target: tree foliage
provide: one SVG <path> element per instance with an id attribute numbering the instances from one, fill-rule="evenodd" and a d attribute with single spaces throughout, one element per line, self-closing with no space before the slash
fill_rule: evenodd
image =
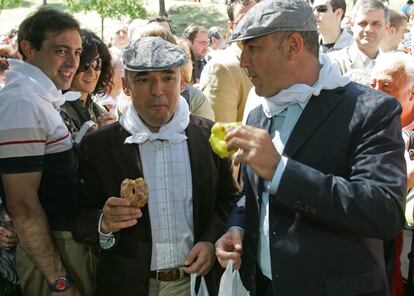
<path id="1" fill-rule="evenodd" d="M 0 0 L 0 10 L 9 8 L 13 8 L 18 7 L 22 4 L 23 0 Z"/>
<path id="2" fill-rule="evenodd" d="M 118 19 L 122 19 L 123 17 L 127 17 L 131 19 L 138 18 L 147 18 L 148 13 L 141 1 L 142 0 L 65 0 L 72 11 L 96 11 L 103 19 L 108 17 Z"/>
<path id="3" fill-rule="evenodd" d="M 201 7 L 198 5 L 183 5 L 179 6 L 175 6 L 171 7 L 168 11 L 168 16 L 172 23 L 173 33 L 180 37 L 184 30 L 188 25 L 193 24 L 201 25 L 207 28 L 214 26 L 218 26 L 222 28 L 226 28 L 227 20 L 227 16 L 223 13 L 226 13 L 213 7 Z"/>

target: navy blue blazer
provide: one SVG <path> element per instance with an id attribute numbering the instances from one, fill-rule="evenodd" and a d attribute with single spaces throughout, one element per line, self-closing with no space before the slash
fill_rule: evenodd
<path id="1" fill-rule="evenodd" d="M 402 229 L 404 218 L 403 208 L 406 189 L 406 170 L 404 158 L 404 145 L 401 135 L 400 115 L 401 107 L 394 98 L 352 82 L 345 87 L 322 91 L 320 95 L 312 97 L 300 117 L 285 147 L 284 153 L 289 159 L 276 194 L 270 195 L 269 214 L 270 252 L 274 296 L 315 296 L 388 295 L 389 291 L 387 284 L 382 241 L 391 239 Z M 246 198 L 245 210 L 240 208 L 233 212 L 229 225 L 245 226 L 241 274 L 244 283 L 254 296 L 259 233 L 259 213 L 263 180 L 248 166 L 243 167 Z M 261 105 L 251 112 L 247 124 L 269 130 L 271 121 L 265 117 Z"/>

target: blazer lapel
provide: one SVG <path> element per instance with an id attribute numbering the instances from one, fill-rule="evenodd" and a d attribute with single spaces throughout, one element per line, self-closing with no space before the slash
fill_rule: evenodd
<path id="1" fill-rule="evenodd" d="M 210 135 L 203 134 L 201 129 L 196 128 L 192 119 L 190 116 L 190 123 L 185 131 L 188 138 L 187 142 L 189 153 L 192 181 L 193 214 L 194 232 L 194 239 L 198 240 L 199 219 L 202 214 L 202 208 L 200 197 L 205 186 L 204 181 L 210 178 L 206 175 L 212 172 L 209 166 L 210 162 L 209 154 L 210 156 L 209 145 L 202 145 L 206 142 L 205 139 Z"/>
<path id="2" fill-rule="evenodd" d="M 323 90 L 319 96 L 313 96 L 303 111 L 294 128 L 285 146 L 284 153 L 289 157 L 295 154 L 298 149 L 303 145 L 312 134 L 323 122 L 326 118 L 343 98 L 344 97 L 339 94 L 344 91 L 344 88 L 338 88 L 334 90 L 330 91 Z"/>
<path id="3" fill-rule="evenodd" d="M 126 138 L 131 135 L 121 126 L 119 126 L 119 133 L 113 133 L 111 136 L 111 147 L 112 151 L 116 151 L 116 153 L 112 153 L 112 157 L 114 157 L 115 161 L 114 163 L 120 166 L 121 173 L 125 178 L 129 178 L 134 179 L 143 176 L 142 166 L 139 154 L 138 145 L 134 144 L 125 144 L 124 142 Z"/>

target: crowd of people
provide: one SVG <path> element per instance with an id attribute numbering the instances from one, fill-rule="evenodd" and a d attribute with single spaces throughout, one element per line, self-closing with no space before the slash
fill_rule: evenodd
<path id="1" fill-rule="evenodd" d="M 414 195 L 411 189 L 414 185 L 414 58 L 406 44 L 413 8 L 411 0 L 398 11 L 377 0 L 358 0 L 348 11 L 345 0 L 228 0 L 227 5 L 228 29 L 189 24 L 181 36 L 174 36 L 174 25 L 166 16 L 114 26 L 108 44 L 90 30 L 82 28 L 71 14 L 45 6 L 29 15 L 0 42 L 0 60 L 0 296 L 37 295 L 118 295 L 181 296 L 194 295 L 190 274 L 196 274 L 197 288 L 204 277 L 209 295 L 219 295 L 221 277 L 230 260 L 239 272 L 244 286 L 252 296 L 353 295 L 414 296 Z M 212 150 L 209 140 L 214 122 L 244 122 L 226 130 L 224 140 L 232 156 L 223 159 Z M 140 178 L 145 179 L 148 201 L 143 207 L 136 207 L 122 196 L 121 183 Z"/>

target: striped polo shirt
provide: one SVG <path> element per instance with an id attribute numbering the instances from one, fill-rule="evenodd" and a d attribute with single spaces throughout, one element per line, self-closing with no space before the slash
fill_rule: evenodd
<path id="1" fill-rule="evenodd" d="M 64 101 L 61 93 L 50 79 L 38 68 L 22 61 L 12 60 L 6 78 L 6 85 L 0 92 L 0 174 L 7 174 L 34 172 L 42 172 L 41 182 L 38 191 L 38 196 L 47 216 L 52 230 L 69 230 L 74 208 L 74 204 L 78 189 L 77 164 L 72 145 L 72 138 L 57 109 Z"/>

